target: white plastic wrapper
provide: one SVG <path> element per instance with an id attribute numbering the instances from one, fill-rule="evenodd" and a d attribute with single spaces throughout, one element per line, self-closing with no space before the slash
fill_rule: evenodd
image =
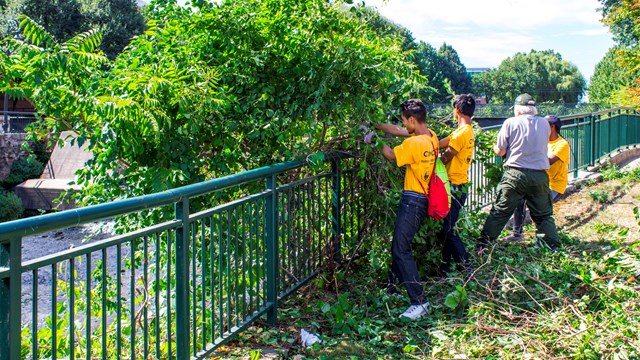
<path id="1" fill-rule="evenodd" d="M 312 345 L 317 342 L 321 342 L 321 340 L 318 336 L 303 329 L 301 329 L 301 342 L 303 346 L 307 347 Z"/>

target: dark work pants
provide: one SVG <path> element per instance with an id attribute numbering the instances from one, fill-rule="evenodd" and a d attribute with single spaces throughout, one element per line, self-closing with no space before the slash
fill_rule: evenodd
<path id="1" fill-rule="evenodd" d="M 524 223 L 525 217 L 525 208 L 526 202 L 523 198 L 516 208 L 513 215 L 514 219 L 513 224 L 513 234 L 521 235 L 523 230 Z M 555 200 L 559 193 L 553 190 L 551 190 L 552 201 L 556 201 Z"/>
<path id="2" fill-rule="evenodd" d="M 395 224 L 392 245 L 392 262 L 390 271 L 391 281 L 397 280 L 405 285 L 409 297 L 412 305 L 416 305 L 425 303 L 424 292 L 415 260 L 412 253 L 411 243 L 418 230 L 420 225 L 427 215 L 427 201 L 426 196 L 415 193 L 409 193 L 419 195 L 417 196 L 403 193 L 400 203 Z"/>
<path id="3" fill-rule="evenodd" d="M 465 265 L 468 261 L 468 255 L 461 240 L 456 231 L 456 225 L 460 212 L 466 201 L 468 194 L 468 187 L 465 183 L 460 185 L 451 185 L 451 208 L 449 213 L 443 220 L 442 227 L 438 235 L 443 242 L 442 259 L 441 271 L 445 273 L 452 271 L 451 264 L 452 260 L 459 265 Z"/>
<path id="4" fill-rule="evenodd" d="M 543 236 L 542 240 L 551 248 L 555 248 L 559 246 L 557 231 L 553 217 L 553 207 L 549 184 L 549 179 L 546 171 L 533 171 L 514 169 L 506 167 L 499 185 L 495 201 L 482 229 L 479 241 L 480 245 L 485 246 L 494 241 L 498 237 L 519 203 L 523 199 L 527 202 L 532 219 L 536 225 L 538 234 Z"/>

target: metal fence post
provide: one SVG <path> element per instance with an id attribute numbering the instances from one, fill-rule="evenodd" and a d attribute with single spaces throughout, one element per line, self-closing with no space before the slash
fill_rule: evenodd
<path id="1" fill-rule="evenodd" d="M 266 202 L 266 247 L 267 257 L 266 261 L 267 271 L 267 301 L 269 308 L 267 312 L 267 323 L 270 325 L 275 325 L 277 320 L 278 262 L 278 221 L 276 181 L 275 174 L 266 178 L 266 187 L 269 192 Z"/>
<path id="2" fill-rule="evenodd" d="M 5 90 L 4 97 L 4 110 L 3 123 L 1 127 L 0 125 L 0 133 L 5 133 L 5 131 L 4 127 L 7 126 L 7 128 L 6 132 L 8 133 L 11 131 L 8 127 L 8 120 L 9 122 L 8 115 L 8 95 L 6 91 Z"/>
<path id="3" fill-rule="evenodd" d="M 332 237 L 333 247 L 335 251 L 334 255 L 334 259 L 338 261 L 340 260 L 340 255 L 341 251 L 340 246 L 340 242 L 342 234 L 341 213 L 341 183 L 342 173 L 340 159 L 338 158 L 331 161 L 332 170 L 332 190 L 331 194 L 332 212 Z"/>
<path id="4" fill-rule="evenodd" d="M 577 118 L 575 119 L 574 120 L 574 140 L 575 144 L 574 151 L 574 178 L 578 178 L 579 161 L 580 151 L 577 151 L 581 142 L 579 138 L 580 131 L 579 130 L 579 119 Z"/>
<path id="5" fill-rule="evenodd" d="M 175 216 L 177 220 L 181 221 L 181 226 L 176 232 L 176 290 L 176 358 L 180 360 L 190 358 L 190 344 L 189 321 L 190 310 L 189 303 L 189 228 L 189 198 L 184 198 L 175 204 Z"/>
<path id="6" fill-rule="evenodd" d="M 595 130 L 596 130 L 595 123 L 596 115 L 592 114 L 588 116 L 589 122 L 589 141 L 587 150 L 589 158 L 588 161 L 589 166 L 594 166 L 595 164 L 596 143 Z"/>
<path id="7" fill-rule="evenodd" d="M 21 278 L 22 238 L 13 238 L 7 242 L 0 244 L 0 270 L 9 270 L 9 276 L 0 281 L 0 360 L 18 360 L 21 356 L 21 289 Z"/>
<path id="8" fill-rule="evenodd" d="M 638 143 L 640 143 L 639 134 L 640 136 L 640 120 L 638 116 L 638 112 L 634 109 L 632 112 L 633 135 L 632 139 L 634 139 L 635 147 L 636 148 L 638 148 Z"/>

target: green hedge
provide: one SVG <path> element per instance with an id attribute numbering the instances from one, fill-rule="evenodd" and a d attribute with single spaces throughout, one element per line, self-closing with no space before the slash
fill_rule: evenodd
<path id="1" fill-rule="evenodd" d="M 0 222 L 3 222 L 18 219 L 22 216 L 23 212 L 23 208 L 21 199 L 13 193 L 12 192 L 0 192 Z"/>
<path id="2" fill-rule="evenodd" d="M 0 183 L 6 190 L 28 179 L 40 177 L 44 169 L 43 163 L 36 159 L 34 155 L 27 158 L 20 158 L 15 160 L 12 165 L 10 175 Z"/>

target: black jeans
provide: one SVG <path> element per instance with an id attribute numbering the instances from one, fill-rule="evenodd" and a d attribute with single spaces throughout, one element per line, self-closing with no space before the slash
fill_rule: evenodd
<path id="1" fill-rule="evenodd" d="M 427 199 L 424 195 L 412 192 L 403 192 L 396 218 L 392 243 L 392 262 L 390 272 L 391 281 L 395 283 L 397 281 L 404 283 L 412 305 L 422 304 L 426 302 L 422 285 L 416 263 L 412 254 L 411 243 L 421 224 L 427 215 Z"/>
<path id="2" fill-rule="evenodd" d="M 451 271 L 451 265 L 452 259 L 456 264 L 464 266 L 468 261 L 468 255 L 461 240 L 456 231 L 456 225 L 460 212 L 466 201 L 468 194 L 468 187 L 466 183 L 459 185 L 451 185 L 451 208 L 449 213 L 443 220 L 442 227 L 438 235 L 443 242 L 442 259 L 441 272 L 446 273 Z"/>

